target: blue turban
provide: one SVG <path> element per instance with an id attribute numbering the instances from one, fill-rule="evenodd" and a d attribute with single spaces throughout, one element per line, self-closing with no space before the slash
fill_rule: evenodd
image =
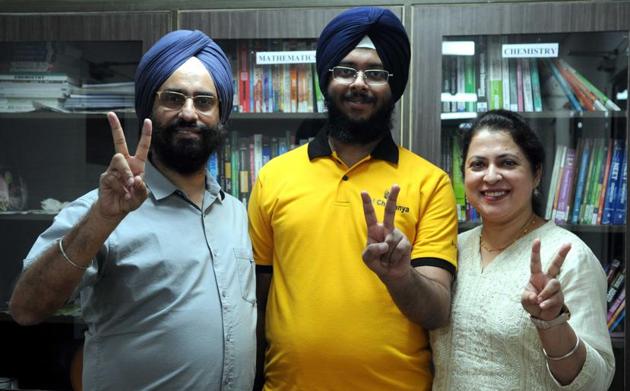
<path id="1" fill-rule="evenodd" d="M 316 53 L 316 64 L 320 88 L 323 93 L 327 94 L 327 87 L 330 75 L 329 69 L 338 65 L 343 58 L 356 47 L 363 37 L 367 35 L 373 42 L 385 69 L 394 75 L 389 81 L 394 102 L 398 101 L 404 92 L 408 78 L 410 59 L 410 43 L 406 32 L 401 22 L 395 14 L 387 9 L 372 7 L 359 7 L 345 11 L 334 18 L 323 30 L 319 38 Z"/>
<path id="2" fill-rule="evenodd" d="M 205 66 L 211 75 L 216 87 L 220 105 L 220 120 L 223 124 L 227 121 L 232 110 L 233 92 L 233 82 L 232 73 L 229 61 L 223 51 L 214 41 L 201 31 L 181 30 L 176 30 L 165 35 L 146 52 L 139 63 L 135 76 L 135 103 L 136 113 L 141 125 L 145 118 L 150 118 L 156 92 L 160 87 L 170 76 L 175 71 L 191 57 L 197 57 Z"/>

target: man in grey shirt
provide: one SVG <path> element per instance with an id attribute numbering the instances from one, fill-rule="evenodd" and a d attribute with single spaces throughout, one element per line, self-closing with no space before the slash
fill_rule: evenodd
<path id="1" fill-rule="evenodd" d="M 24 261 L 24 270 L 17 283 L 10 302 L 11 313 L 17 322 L 25 325 L 41 322 L 76 294 L 80 300 L 83 318 L 88 328 L 85 334 L 83 385 L 86 390 L 251 390 L 254 375 L 256 306 L 251 244 L 247 234 L 247 214 L 242 204 L 222 190 L 205 168 L 209 156 L 224 136 L 223 126 L 232 108 L 232 78 L 229 62 L 219 46 L 200 31 L 178 30 L 165 35 L 143 56 L 136 73 L 136 112 L 139 119 L 144 119 L 140 140 L 135 155 L 129 153 L 119 120 L 113 112 L 108 114 L 116 152 L 107 169 L 100 177 L 99 188 L 77 199 L 59 213 L 51 227 L 39 237 Z"/>

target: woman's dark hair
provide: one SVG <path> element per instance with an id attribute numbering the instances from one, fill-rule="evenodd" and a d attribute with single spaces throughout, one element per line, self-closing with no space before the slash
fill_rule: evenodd
<path id="1" fill-rule="evenodd" d="M 475 120 L 470 129 L 464 133 L 462 140 L 462 174 L 465 175 L 465 164 L 471 140 L 480 130 L 499 131 L 510 134 L 514 142 L 523 152 L 529 163 L 534 177 L 540 169 L 542 182 L 542 176 L 545 157 L 545 150 L 543 145 L 538 136 L 521 116 L 511 111 L 505 110 L 492 110 L 484 113 Z M 533 210 L 538 214 L 544 216 L 542 213 L 544 206 L 542 200 L 542 191 L 535 192 L 532 198 Z"/>

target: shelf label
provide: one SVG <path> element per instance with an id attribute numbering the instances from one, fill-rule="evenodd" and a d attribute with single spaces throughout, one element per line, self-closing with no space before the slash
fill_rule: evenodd
<path id="1" fill-rule="evenodd" d="M 260 52 L 256 52 L 256 64 L 259 65 L 282 64 L 289 64 L 312 63 L 316 63 L 315 50 L 308 50 L 306 51 L 280 51 Z"/>
<path id="2" fill-rule="evenodd" d="M 554 58 L 558 57 L 559 51 L 559 43 L 539 43 L 535 44 L 502 44 L 502 58 Z"/>

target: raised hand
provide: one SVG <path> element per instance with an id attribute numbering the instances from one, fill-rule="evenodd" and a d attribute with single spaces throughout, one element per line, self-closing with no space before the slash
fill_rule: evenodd
<path id="1" fill-rule="evenodd" d="M 145 166 L 151 141 L 152 125 L 151 120 L 145 119 L 143 125 L 142 132 L 135 155 L 130 155 L 127 146 L 123 130 L 119 120 L 115 113 L 109 112 L 107 116 L 111 129 L 116 153 L 112 158 L 107 169 L 100 177 L 98 207 L 101 214 L 106 217 L 118 218 L 139 207 L 146 198 L 148 192 L 143 180 Z"/>
<path id="2" fill-rule="evenodd" d="M 379 224 L 370 196 L 366 191 L 361 193 L 365 218 L 367 226 L 367 243 L 362 255 L 363 260 L 367 266 L 383 280 L 393 280 L 402 277 L 408 273 L 410 268 L 411 244 L 405 235 L 395 227 L 394 223 L 397 204 L 397 198 L 401 188 L 397 185 L 392 185 L 386 202 L 383 222 Z"/>
<path id="3" fill-rule="evenodd" d="M 522 295 L 521 300 L 524 309 L 533 316 L 543 320 L 550 320 L 554 319 L 559 315 L 564 304 L 564 298 L 560 283 L 556 278 L 559 273 L 566 256 L 571 249 L 571 245 L 567 243 L 562 245 L 553 260 L 546 273 L 543 274 L 540 257 L 540 251 L 541 243 L 539 239 L 535 239 L 532 245 L 531 259 L 530 263 L 531 275 L 528 283 Z"/>

